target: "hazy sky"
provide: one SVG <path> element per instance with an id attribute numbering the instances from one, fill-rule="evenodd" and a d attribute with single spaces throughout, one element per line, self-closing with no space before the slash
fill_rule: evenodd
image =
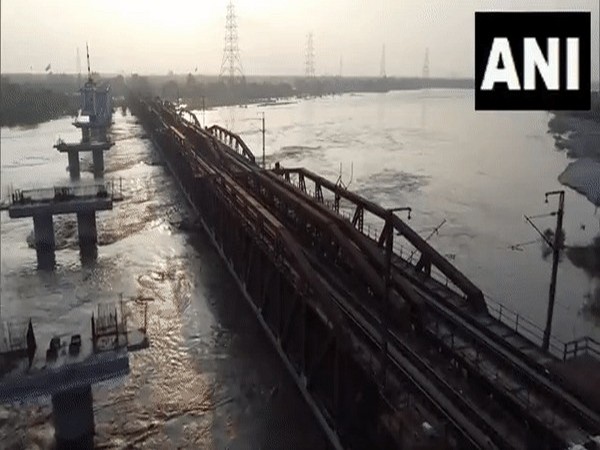
<path id="1" fill-rule="evenodd" d="M 389 76 L 418 76 L 421 72 L 426 48 L 430 47 L 430 76 L 456 76 L 473 77 L 474 41 L 474 10 L 547 10 L 570 9 L 591 11 L 593 15 L 592 36 L 593 78 L 598 80 L 599 30 L 599 0 L 235 0 L 242 63 L 246 75 L 299 75 L 304 73 L 307 32 L 313 31 L 317 74 L 338 75 L 342 58 L 344 75 L 379 76 L 382 45 L 386 45 L 386 71 Z M 198 73 L 217 74 L 221 66 L 225 28 L 226 0 L 1 0 L 1 72 L 41 72 L 49 62 L 55 72 L 76 72 L 76 48 L 80 47 L 82 64 L 85 69 L 85 42 L 89 41 L 93 70 L 104 72 L 146 73 L 165 74 L 170 70 L 181 73 L 193 72 L 198 66 Z"/>

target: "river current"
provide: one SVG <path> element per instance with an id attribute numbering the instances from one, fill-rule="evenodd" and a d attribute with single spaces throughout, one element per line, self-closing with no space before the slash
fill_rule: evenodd
<path id="1" fill-rule="evenodd" d="M 30 317 L 43 337 L 85 326 L 98 302 L 117 301 L 120 295 L 154 297 L 149 309 L 150 349 L 130 355 L 131 374 L 122 382 L 93 387 L 98 448 L 326 448 L 325 439 L 206 236 L 180 228 L 190 211 L 134 116 L 117 110 L 111 134 L 117 144 L 106 155 L 106 179 L 121 184 L 125 200 L 111 211 L 98 213 L 99 253 L 95 263 L 82 264 L 77 246 L 76 217 L 54 218 L 57 237 L 57 269 L 52 273 L 36 271 L 35 252 L 27 243 L 33 226 L 30 219 L 11 220 L 4 211 L 1 215 L 1 318 Z M 260 160 L 261 148 L 260 113 L 266 113 L 266 164 L 278 161 L 285 166 L 304 166 L 335 181 L 340 175 L 349 188 L 385 206 L 412 206 L 411 225 L 424 236 L 443 221 L 447 221 L 429 241 L 475 281 L 488 295 L 542 325 L 545 318 L 551 263 L 536 232 L 523 220 L 523 216 L 551 212 L 557 203 L 544 204 L 544 192 L 563 188 L 556 179 L 569 162 L 564 152 L 557 151 L 548 129 L 549 113 L 475 113 L 470 91 L 435 90 L 381 94 L 359 94 L 303 100 L 287 104 L 224 108 L 196 113 L 201 122 L 222 124 L 241 134 Z M 1 189 L 39 187 L 69 183 L 66 157 L 51 147 L 57 138 L 77 141 L 79 134 L 67 117 L 31 128 L 1 128 Z M 593 301 L 598 302 L 600 275 L 584 262 L 564 256 L 559 267 L 554 333 L 565 341 L 588 333 L 598 337 L 600 319 L 594 315 Z M 48 448 L 54 439 L 48 402 L 35 405 L 0 407 L 0 433 L 3 448 Z M 600 222 L 594 206 L 576 192 L 567 189 L 565 231 L 567 246 L 587 248 L 600 232 Z M 92 180 L 89 157 L 82 157 L 83 182 Z M 554 227 L 553 217 L 535 219 L 541 230 Z"/>

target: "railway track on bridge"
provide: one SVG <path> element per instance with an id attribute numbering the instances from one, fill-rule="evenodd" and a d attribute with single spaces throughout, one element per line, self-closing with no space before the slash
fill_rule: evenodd
<path id="1" fill-rule="evenodd" d="M 533 433 L 546 435 L 549 446 L 559 448 L 573 443 L 584 445 L 590 441 L 590 437 L 599 433 L 600 419 L 598 414 L 547 376 L 541 373 L 530 358 L 511 345 L 503 345 L 498 342 L 498 336 L 494 337 L 488 334 L 484 324 L 474 318 L 468 308 L 452 308 L 448 300 L 451 292 L 439 284 L 437 291 L 426 286 L 419 277 L 419 272 L 405 260 L 395 256 L 393 264 L 394 281 L 409 278 L 428 312 L 422 329 L 432 342 L 447 354 L 448 360 L 467 372 L 471 378 L 477 378 L 479 383 L 485 387 L 486 397 L 494 402 L 501 402 L 509 412 L 527 420 L 527 428 Z M 355 231 L 346 235 L 350 239 L 368 239 Z M 378 269 L 384 272 L 383 255 L 381 251 Z"/>
<path id="2" fill-rule="evenodd" d="M 424 317 L 422 331 L 440 349 L 446 353 L 448 362 L 467 372 L 470 379 L 476 379 L 485 392 L 476 394 L 480 403 L 501 403 L 509 415 L 515 416 L 511 428 L 504 428 L 513 434 L 520 418 L 526 420 L 523 435 L 534 433 L 539 441 L 543 435 L 549 447 L 560 448 L 574 443 L 582 445 L 590 442 L 590 436 L 597 434 L 600 429 L 599 415 L 562 388 L 555 382 L 531 367 L 532 361 L 513 347 L 500 345 L 483 330 L 479 322 L 471 319 L 473 315 L 463 309 L 452 309 L 447 302 L 448 290 L 444 290 L 444 295 L 426 288 L 415 275 L 417 271 L 405 261 L 402 265 L 398 257 L 393 265 L 393 278 L 396 283 L 409 277 L 417 294 L 428 313 Z M 498 420 L 493 424 L 487 424 L 484 428 L 498 440 L 502 437 L 492 430 L 503 428 Z M 350 240 L 364 239 L 355 229 L 343 236 Z M 471 417 L 481 417 L 485 407 L 471 408 Z M 445 385 L 444 389 L 455 401 L 459 397 Z M 383 255 L 381 251 L 378 270 L 383 273 Z M 410 351 L 409 347 L 403 346 L 405 355 Z M 298 190 L 295 195 L 301 198 L 304 194 Z M 340 221 L 345 220 L 339 216 L 334 219 Z M 371 313 L 373 317 L 378 316 L 376 311 Z M 322 271 L 331 268 L 320 267 Z M 357 247 L 365 247 L 360 242 Z M 308 201 L 299 204 L 309 205 Z"/>
<path id="3" fill-rule="evenodd" d="M 431 421 L 438 427 L 435 438 L 457 448 L 566 448 L 573 443 L 591 445 L 591 437 L 600 433 L 600 415 L 546 372 L 542 364 L 518 347 L 490 331 L 490 320 L 481 291 L 396 217 L 390 222 L 384 209 L 304 169 L 262 170 L 256 166 L 252 153 L 239 137 L 218 126 L 207 130 L 180 118 L 174 106 L 157 102 L 141 102 L 137 109 L 185 193 L 202 218 L 203 223 L 308 402 L 336 447 L 360 441 L 364 437 L 351 430 L 364 419 L 365 444 L 414 420 Z M 377 240 L 363 233 L 363 216 L 366 210 L 386 219 L 387 236 L 395 232 L 408 239 L 422 255 L 416 265 L 396 254 L 392 255 L 389 285 L 385 279 L 386 228 Z M 340 405 L 354 402 L 345 397 L 354 388 L 364 395 L 376 395 L 378 399 L 360 400 L 362 408 L 393 417 L 392 424 L 382 425 L 379 415 L 368 422 L 360 412 L 350 418 Z M 461 293 L 433 280 L 429 275 L 432 264 L 443 272 Z M 350 201 L 355 209 L 352 221 L 340 216 L 340 201 Z M 391 436 L 378 444 L 381 448 L 407 444 L 405 437 Z M 306 191 L 306 178 L 315 182 L 314 193 Z M 405 398 L 414 399 L 420 406 L 413 412 Z M 233 237 L 223 231 L 227 220 L 231 220 Z M 333 196 L 328 203 L 322 193 L 327 188 Z M 306 336 L 309 323 L 315 336 Z M 342 365 L 346 369 L 345 378 L 339 375 Z M 255 281 L 251 274 L 264 278 Z"/>

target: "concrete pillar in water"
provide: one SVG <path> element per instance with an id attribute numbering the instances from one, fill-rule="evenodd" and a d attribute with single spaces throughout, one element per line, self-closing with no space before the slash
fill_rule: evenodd
<path id="1" fill-rule="evenodd" d="M 93 156 L 94 176 L 96 178 L 101 178 L 103 175 L 104 169 L 103 150 L 93 150 L 92 152 Z"/>
<path id="2" fill-rule="evenodd" d="M 79 155 L 78 151 L 68 151 L 68 163 L 70 175 L 71 179 L 80 179 L 80 166 Z"/>
<path id="3" fill-rule="evenodd" d="M 95 262 L 97 258 L 97 233 L 95 212 L 77 213 L 78 233 L 81 261 L 84 265 Z"/>
<path id="4" fill-rule="evenodd" d="M 57 449 L 93 449 L 94 424 L 93 401 L 91 386 L 88 385 L 80 388 L 75 388 L 52 395 L 53 419 L 55 430 L 55 436 Z"/>
<path id="5" fill-rule="evenodd" d="M 53 218 L 51 214 L 33 215 L 35 245 L 37 257 L 38 267 L 44 269 L 54 267 L 55 261 L 55 240 L 53 224 Z"/>
<path id="6" fill-rule="evenodd" d="M 79 243 L 81 247 L 86 246 L 95 245 L 97 242 L 97 236 L 96 219 L 95 212 L 87 212 L 77 213 L 78 233 Z"/>

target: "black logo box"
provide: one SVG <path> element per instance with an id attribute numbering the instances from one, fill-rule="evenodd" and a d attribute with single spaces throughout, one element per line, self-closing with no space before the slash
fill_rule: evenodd
<path id="1" fill-rule="evenodd" d="M 475 12 L 475 110 L 590 110 L 591 68 L 591 12 Z M 496 83 L 492 91 L 482 91 L 481 86 L 493 41 L 497 37 L 505 37 L 509 40 L 514 61 L 521 85 L 523 81 L 523 37 L 535 37 L 542 52 L 547 55 L 547 38 L 555 37 L 560 39 L 559 59 L 560 63 L 560 90 L 556 91 L 547 90 L 542 78 L 536 69 L 536 89 L 532 91 L 510 91 L 505 83 Z M 570 37 L 579 38 L 579 70 L 580 76 L 579 91 L 567 91 L 564 82 L 567 73 L 566 54 L 566 40 Z"/>

